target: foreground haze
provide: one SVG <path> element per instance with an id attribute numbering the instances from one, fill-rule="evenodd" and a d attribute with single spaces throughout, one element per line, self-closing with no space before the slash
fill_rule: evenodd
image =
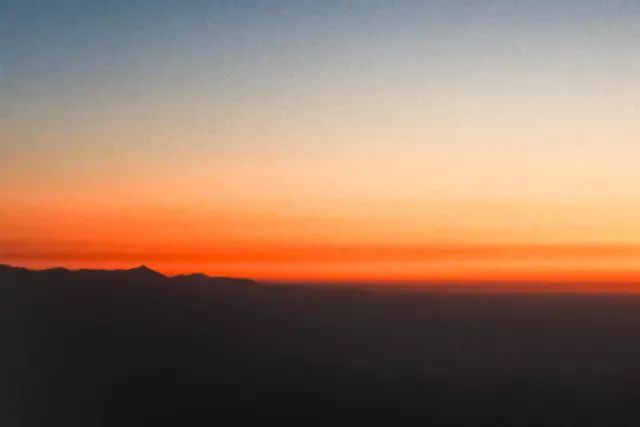
<path id="1" fill-rule="evenodd" d="M 640 2 L 621 0 L 514 1 L 456 0 L 326 0 L 146 1 L 134 0 L 0 0 L 0 262 L 31 267 L 122 268 L 142 261 L 169 275 L 197 271 L 269 281 L 360 282 L 481 281 L 640 282 L 640 167 L 640 96 Z"/>

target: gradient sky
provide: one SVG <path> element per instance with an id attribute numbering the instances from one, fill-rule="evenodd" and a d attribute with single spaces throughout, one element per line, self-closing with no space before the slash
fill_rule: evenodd
<path id="1" fill-rule="evenodd" d="M 265 280 L 637 280 L 640 273 L 640 1 L 396 0 L 218 0 L 0 0 L 0 262 L 25 266 L 124 267 L 145 263 L 168 274 L 189 271 L 248 276 Z"/>

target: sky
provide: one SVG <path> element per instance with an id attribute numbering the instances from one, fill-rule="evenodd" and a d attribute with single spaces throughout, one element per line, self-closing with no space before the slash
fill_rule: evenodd
<path id="1" fill-rule="evenodd" d="M 423 0 L 219 0 L 0 0 L 0 262 L 37 268 L 62 265 L 74 268 L 126 268 L 144 263 L 167 274 L 200 271 L 211 274 L 249 276 L 264 281 L 396 281 L 463 280 L 640 281 L 640 2 L 581 0 Z"/>

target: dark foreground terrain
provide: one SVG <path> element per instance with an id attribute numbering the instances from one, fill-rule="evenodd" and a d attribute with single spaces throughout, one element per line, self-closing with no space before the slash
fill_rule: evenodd
<path id="1" fill-rule="evenodd" d="M 239 425 L 244 421 L 290 425 L 398 425 L 469 426 L 490 422 L 497 426 L 640 425 L 640 297 L 595 295 L 474 295 L 400 294 L 262 286 L 248 280 L 214 279 L 199 275 L 168 278 L 145 268 L 114 272 L 51 270 L 37 272 L 0 266 L 0 301 L 2 350 L 0 354 L 0 426 L 158 426 Z"/>

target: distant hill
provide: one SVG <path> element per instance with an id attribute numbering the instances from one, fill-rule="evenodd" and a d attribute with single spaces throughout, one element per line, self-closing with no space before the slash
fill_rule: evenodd
<path id="1" fill-rule="evenodd" d="M 123 270 L 109 270 L 89 269 L 71 270 L 60 267 L 42 270 L 31 270 L 24 268 L 0 264 L 0 281 L 17 280 L 32 282 L 65 282 L 110 283 L 116 285 L 120 283 L 171 285 L 183 285 L 194 284 L 250 286 L 257 286 L 259 282 L 246 278 L 218 277 L 211 277 L 201 273 L 196 273 L 172 277 L 164 275 L 144 265 L 135 268 Z"/>

